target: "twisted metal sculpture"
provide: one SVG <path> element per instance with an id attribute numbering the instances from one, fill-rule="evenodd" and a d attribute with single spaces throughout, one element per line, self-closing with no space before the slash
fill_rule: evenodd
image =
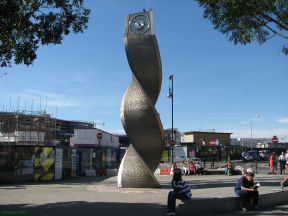
<path id="1" fill-rule="evenodd" d="M 162 152 L 164 147 L 163 130 L 159 115 L 155 108 L 155 105 L 159 95 L 162 81 L 162 70 L 159 50 L 156 38 L 154 34 L 153 25 L 153 14 L 151 11 L 141 13 L 131 14 L 126 17 L 125 35 L 124 39 L 127 58 L 132 72 L 132 81 L 123 98 L 121 106 L 121 118 L 124 129 L 132 144 L 127 150 L 121 163 L 118 174 L 118 187 L 161 187 L 154 175 L 154 173 L 160 161 Z"/>

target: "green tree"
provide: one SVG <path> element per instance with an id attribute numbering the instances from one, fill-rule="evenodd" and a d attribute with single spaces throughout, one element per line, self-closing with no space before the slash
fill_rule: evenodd
<path id="1" fill-rule="evenodd" d="M 204 10 L 204 17 L 210 20 L 216 29 L 225 34 L 232 41 L 236 44 L 247 44 L 256 41 L 261 44 L 275 36 L 281 37 L 284 41 L 282 51 L 286 55 L 288 55 L 288 46 L 287 42 L 288 38 L 288 0 L 195 0 Z"/>
<path id="2" fill-rule="evenodd" d="M 39 46 L 40 45 L 57 44 L 61 44 L 64 35 L 68 35 L 72 31 L 75 33 L 83 32 L 83 30 L 87 28 L 87 24 L 89 19 L 90 10 L 83 8 L 83 0 L 0 0 L 0 61 L 1 67 L 11 66 L 11 61 L 13 61 L 17 64 L 31 65 L 37 56 L 36 52 Z"/>

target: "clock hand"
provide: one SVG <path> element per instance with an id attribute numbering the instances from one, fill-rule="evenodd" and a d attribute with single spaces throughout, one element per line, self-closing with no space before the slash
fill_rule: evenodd
<path id="1" fill-rule="evenodd" d="M 139 23 L 141 22 L 135 22 L 135 24 L 136 28 L 141 29 L 144 27 L 144 23 L 143 22 Z"/>

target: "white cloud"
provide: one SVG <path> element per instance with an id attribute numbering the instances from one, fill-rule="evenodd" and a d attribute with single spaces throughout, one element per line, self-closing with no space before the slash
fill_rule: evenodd
<path id="1" fill-rule="evenodd" d="M 285 117 L 283 118 L 276 120 L 280 123 L 288 124 L 288 117 Z"/>

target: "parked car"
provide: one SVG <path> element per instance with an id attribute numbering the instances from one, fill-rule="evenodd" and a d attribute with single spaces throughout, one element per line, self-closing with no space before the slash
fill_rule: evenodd
<path id="1" fill-rule="evenodd" d="M 242 160 L 245 161 L 252 161 L 253 159 L 252 155 L 251 155 L 247 152 L 242 152 Z"/>
<path id="2" fill-rule="evenodd" d="M 263 160 L 268 160 L 270 155 L 270 151 L 268 150 L 260 150 L 259 153 L 260 159 Z"/>
<path id="3" fill-rule="evenodd" d="M 246 152 L 251 155 L 253 158 L 253 160 L 260 160 L 260 158 L 259 154 L 257 150 L 253 150 Z"/>
<path id="4" fill-rule="evenodd" d="M 244 161 L 251 161 L 260 160 L 260 158 L 259 154 L 257 150 L 251 150 L 247 152 L 243 152 L 242 155 L 243 162 Z"/>

